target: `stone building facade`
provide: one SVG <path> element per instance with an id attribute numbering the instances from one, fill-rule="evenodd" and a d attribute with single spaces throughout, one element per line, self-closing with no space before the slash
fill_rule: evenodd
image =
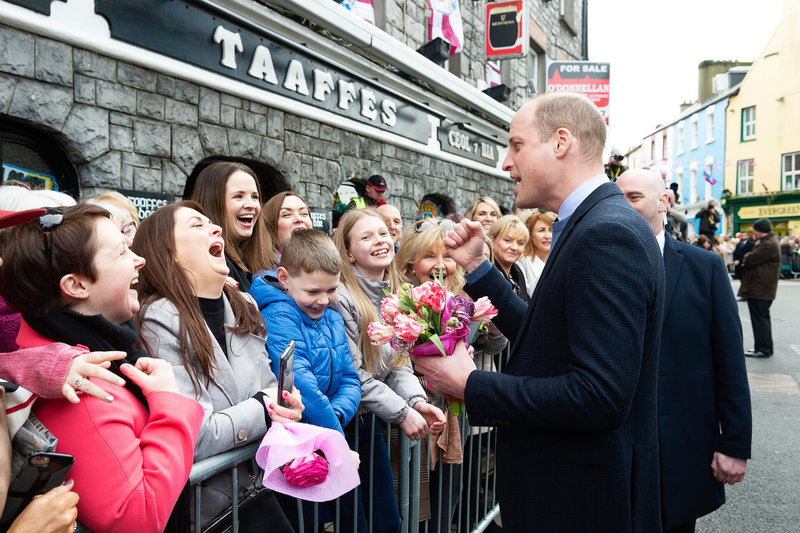
<path id="1" fill-rule="evenodd" d="M 110 2 L 94 1 L 97 13 L 86 7 L 87 1 L 47 2 L 0 0 L 0 152 L 6 177 L 15 168 L 39 185 L 49 179 L 78 198 L 106 189 L 122 189 L 134 197 L 176 199 L 187 195 L 200 168 L 219 159 L 243 161 L 257 170 L 265 197 L 289 188 L 304 196 L 310 207 L 329 210 L 335 190 L 344 181 L 382 173 L 390 184 L 389 198 L 407 218 L 415 216 L 419 199 L 431 193 L 441 198 L 451 212 L 463 212 L 472 199 L 481 194 L 493 195 L 506 209 L 513 207 L 512 184 L 501 169 L 507 126 L 514 109 L 527 97 L 528 59 L 503 60 L 512 96 L 503 106 L 474 88 L 484 74 L 483 37 L 483 2 L 461 2 L 465 34 L 465 49 L 445 67 L 458 76 L 448 78 L 449 87 L 432 87 L 404 69 L 404 63 L 426 39 L 427 1 L 375 1 L 378 29 L 356 20 L 355 29 L 396 41 L 398 62 L 393 66 L 341 38 L 333 37 L 325 27 L 291 11 L 293 2 L 281 2 L 282 8 L 241 0 L 213 2 L 201 9 L 188 1 L 170 3 L 197 15 L 198 24 L 207 19 L 230 33 L 218 40 L 212 24 L 192 47 L 166 46 L 150 16 L 119 18 L 107 12 Z M 584 40 L 558 18 L 559 1 L 531 0 L 532 29 L 549 59 L 580 58 Z M 294 58 L 285 72 L 287 81 L 296 67 L 315 93 L 303 95 L 303 81 L 288 89 L 289 81 L 273 84 L 262 68 L 263 80 L 246 74 L 254 69 L 256 52 L 231 45 L 238 67 L 227 69 L 224 50 L 238 36 L 269 42 L 278 72 L 278 52 Z M 302 3 L 319 11 L 321 17 L 339 17 L 339 7 L 327 0 Z M 139 9 L 159 10 L 158 2 L 130 2 Z M 573 3 L 582 17 L 581 0 L 562 0 Z M 354 96 L 342 104 L 341 90 Z M 154 14 L 166 20 L 169 12 Z"/>

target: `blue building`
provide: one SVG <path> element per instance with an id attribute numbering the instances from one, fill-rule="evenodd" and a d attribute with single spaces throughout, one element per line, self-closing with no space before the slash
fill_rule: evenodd
<path id="1" fill-rule="evenodd" d="M 677 121 L 670 126 L 673 130 L 672 181 L 679 184 L 680 202 L 685 209 L 690 227 L 689 234 L 696 234 L 699 220 L 693 217 L 710 199 L 715 199 L 719 213 L 723 215 L 719 200 L 723 196 L 725 165 L 726 112 L 729 97 L 738 92 L 738 85 L 715 94 L 704 101 L 696 103 L 683 111 Z M 724 222 L 718 226 L 718 234 L 723 232 Z"/>

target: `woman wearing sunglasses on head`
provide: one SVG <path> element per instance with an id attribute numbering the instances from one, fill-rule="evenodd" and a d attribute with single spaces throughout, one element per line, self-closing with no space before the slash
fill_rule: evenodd
<path id="1" fill-rule="evenodd" d="M 37 220 L 0 233 L 0 255 L 4 259 L 0 272 L 0 293 L 23 317 L 18 342 L 23 349 L 58 342 L 86 345 L 91 350 L 120 350 L 126 353 L 124 360 L 112 362 L 111 369 L 125 386 L 98 381 L 94 382 L 115 400 L 111 404 L 90 396 L 75 405 L 63 400 L 38 400 L 33 412 L 58 439 L 57 452 L 70 454 L 76 459 L 69 475 L 80 498 L 78 506 L 80 520 L 93 531 L 163 531 L 191 469 L 193 452 L 203 414 L 200 404 L 179 394 L 171 366 L 135 348 L 139 336 L 130 319 L 139 307 L 134 285 L 144 261 L 128 249 L 127 240 L 105 210 L 97 206 L 79 205 L 61 210 L 51 210 Z"/>

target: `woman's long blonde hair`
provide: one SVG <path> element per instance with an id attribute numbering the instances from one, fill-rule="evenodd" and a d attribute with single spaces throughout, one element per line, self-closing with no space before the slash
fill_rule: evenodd
<path id="1" fill-rule="evenodd" d="M 432 222 L 431 226 L 419 232 L 414 225 L 405 231 L 402 237 L 400 246 L 394 261 L 402 282 L 406 282 L 416 286 L 422 284 L 413 271 L 413 264 L 417 262 L 425 252 L 439 246 L 444 246 L 444 240 L 450 230 L 437 226 L 439 220 L 432 218 L 427 218 L 423 221 Z M 455 294 L 465 295 L 463 289 L 466 282 L 463 269 L 458 265 L 447 289 Z"/>
<path id="2" fill-rule="evenodd" d="M 379 355 L 379 348 L 372 345 L 368 336 L 367 327 L 371 322 L 379 320 L 381 314 L 360 286 L 353 264 L 350 259 L 350 233 L 357 222 L 367 216 L 373 216 L 388 226 L 386 219 L 377 210 L 370 208 L 347 211 L 341 218 L 334 238 L 334 242 L 342 260 L 341 280 L 351 293 L 360 318 L 358 346 L 361 351 L 365 368 L 372 373 L 376 373 L 382 370 L 383 364 Z M 384 279 L 388 280 L 390 293 L 396 291 L 400 286 L 401 282 L 393 261 L 386 270 Z M 395 357 L 389 364 L 390 367 L 400 367 L 405 365 L 405 358 L 397 353 Z"/>

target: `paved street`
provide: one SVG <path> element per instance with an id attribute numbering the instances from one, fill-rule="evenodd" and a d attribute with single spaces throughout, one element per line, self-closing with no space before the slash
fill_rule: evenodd
<path id="1" fill-rule="evenodd" d="M 777 298 L 771 309 L 775 355 L 769 359 L 748 359 L 747 364 L 750 380 L 753 414 L 753 457 L 748 463 L 748 470 L 744 482 L 726 489 L 728 503 L 716 512 L 698 521 L 697 533 L 716 532 L 765 532 L 800 532 L 800 390 L 797 385 L 800 380 L 800 281 L 780 281 Z M 739 308 L 744 334 L 744 348 L 753 348 L 753 339 L 747 304 L 740 301 Z M 733 281 L 734 291 L 738 290 L 738 282 Z"/>

